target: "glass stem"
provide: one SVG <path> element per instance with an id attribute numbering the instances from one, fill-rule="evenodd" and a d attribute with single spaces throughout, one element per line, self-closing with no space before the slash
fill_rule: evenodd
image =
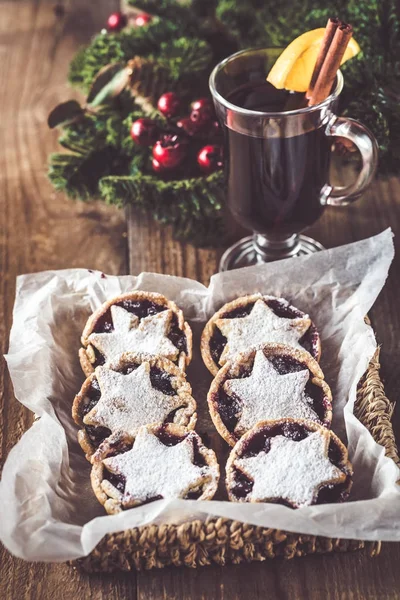
<path id="1" fill-rule="evenodd" d="M 263 263 L 265 259 L 270 260 L 275 255 L 278 260 L 281 255 L 296 254 L 299 245 L 298 234 L 294 234 L 285 236 L 275 236 L 268 234 L 261 234 L 255 233 L 253 236 L 253 241 L 255 250 Z"/>

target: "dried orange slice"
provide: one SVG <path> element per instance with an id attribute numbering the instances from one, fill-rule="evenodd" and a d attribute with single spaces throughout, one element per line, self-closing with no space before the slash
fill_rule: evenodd
<path id="1" fill-rule="evenodd" d="M 277 88 L 282 90 L 282 88 L 298 92 L 306 92 L 310 83 L 320 46 L 322 40 L 325 32 L 325 28 L 320 28 L 306 32 L 291 42 L 278 58 L 268 75 L 267 80 Z M 353 57 L 360 51 L 360 47 L 354 38 L 351 38 L 343 57 L 341 64 Z"/>

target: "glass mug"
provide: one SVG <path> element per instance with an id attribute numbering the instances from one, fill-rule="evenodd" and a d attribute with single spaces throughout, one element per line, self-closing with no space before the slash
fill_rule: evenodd
<path id="1" fill-rule="evenodd" d="M 266 76 L 281 51 L 277 49 L 249 49 L 234 54 L 217 65 L 211 74 L 209 84 L 218 118 L 222 126 L 225 140 L 225 167 L 228 207 L 238 223 L 253 231 L 253 235 L 242 239 L 225 252 L 220 263 L 220 271 L 315 252 L 324 248 L 320 243 L 299 233 L 319 219 L 327 205 L 342 206 L 356 200 L 371 182 L 377 166 L 378 147 L 375 138 L 365 126 L 355 120 L 336 116 L 335 111 L 343 85 L 343 75 L 338 71 L 334 91 L 318 105 L 282 112 L 263 112 L 241 108 L 227 100 L 233 92 L 265 81 Z M 361 155 L 362 166 L 355 182 L 345 187 L 337 187 L 329 184 L 329 169 L 334 135 L 346 138 L 356 145 Z"/>

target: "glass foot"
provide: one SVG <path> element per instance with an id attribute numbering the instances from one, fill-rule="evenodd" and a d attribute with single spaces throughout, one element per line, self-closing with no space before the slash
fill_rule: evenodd
<path id="1" fill-rule="evenodd" d="M 243 267 L 256 265 L 292 257 L 312 254 L 325 249 L 320 243 L 308 236 L 295 234 L 289 238 L 280 242 L 271 243 L 265 244 L 265 237 L 260 235 L 253 235 L 243 238 L 226 250 L 221 258 L 219 268 L 220 272 Z"/>

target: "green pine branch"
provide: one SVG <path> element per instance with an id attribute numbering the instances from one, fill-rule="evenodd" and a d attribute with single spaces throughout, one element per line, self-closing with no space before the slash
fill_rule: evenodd
<path id="1" fill-rule="evenodd" d="M 207 93 L 207 80 L 212 66 L 221 58 L 241 47 L 256 46 L 282 47 L 306 30 L 324 26 L 329 16 L 336 15 L 353 24 L 356 38 L 363 50 L 358 56 L 344 65 L 345 87 L 341 97 L 341 111 L 365 123 L 377 137 L 380 149 L 380 173 L 398 173 L 400 164 L 400 10 L 396 0 L 330 0 L 318 2 L 314 0 L 280 0 L 279 4 L 260 0 L 187 0 L 183 3 L 176 0 L 131 0 L 134 6 L 153 15 L 152 21 L 146 26 L 126 29 L 121 32 L 96 36 L 90 45 L 78 52 L 71 64 L 69 76 L 70 82 L 88 92 L 100 68 L 116 63 L 129 64 L 133 71 L 127 88 L 120 94 L 103 94 L 100 107 L 87 109 L 77 118 L 62 128 L 60 143 L 69 152 L 51 155 L 49 177 L 56 189 L 65 191 L 70 197 L 86 199 L 100 196 L 110 203 L 120 205 L 131 204 L 142 210 L 149 210 L 159 222 L 172 225 L 177 238 L 201 245 L 219 242 L 223 226 L 221 208 L 224 194 L 222 174 L 164 181 L 151 172 L 151 149 L 137 147 L 129 134 L 132 121 L 145 116 L 158 120 L 162 129 L 166 122 L 156 110 L 156 99 L 165 91 L 176 91 L 188 102 Z"/>
<path id="2" fill-rule="evenodd" d="M 97 150 L 92 150 L 85 154 L 71 153 L 56 153 L 51 155 L 48 175 L 51 182 L 57 191 L 61 191 L 65 193 L 70 197 L 74 199 L 88 200 L 99 197 L 99 182 L 101 177 L 110 173 L 114 158 L 112 148 L 104 148 Z"/>
<path id="3" fill-rule="evenodd" d="M 147 25 L 136 28 L 128 28 L 118 33 L 97 35 L 89 46 L 78 53 L 71 63 L 69 75 L 69 81 L 74 85 L 81 87 L 84 91 L 88 91 L 96 75 L 101 68 L 109 64 L 119 62 L 125 63 L 133 57 L 138 55 L 145 57 L 158 54 L 162 43 L 182 35 L 184 30 L 178 22 L 160 20 L 156 18 Z"/>
<path id="4" fill-rule="evenodd" d="M 192 38 L 180 37 L 180 38 L 167 41 L 162 43 L 160 47 L 160 55 L 151 57 L 166 69 L 168 68 L 169 78 L 174 81 L 181 81 L 186 75 L 190 75 L 193 80 L 202 75 L 211 65 L 212 54 L 211 49 L 205 41 L 198 38 Z"/>
<path id="5" fill-rule="evenodd" d="M 197 18 L 206 18 L 215 16 L 216 8 L 218 4 L 218 0 L 187 0 L 183 3 L 176 0 L 128 0 L 128 4 L 132 5 L 136 9 L 144 11 L 154 15 L 155 14 L 165 19 L 178 20 L 185 23 L 189 26 L 194 27 Z"/>
<path id="6" fill-rule="evenodd" d="M 174 234 L 177 239 L 188 241 L 195 245 L 213 245 L 221 243 L 221 236 L 224 230 L 222 215 L 223 193 L 223 175 L 219 172 L 204 178 L 196 178 L 183 180 L 165 181 L 139 173 L 133 176 L 110 176 L 102 178 L 100 185 L 101 194 L 107 203 L 122 206 L 129 204 L 141 210 L 150 212 L 154 219 L 161 223 L 173 226 Z"/>
<path id="7" fill-rule="evenodd" d="M 189 7 L 175 0 L 128 0 L 128 4 L 132 5 L 136 9 L 146 12 L 153 15 L 156 15 L 164 19 L 179 20 L 182 24 L 186 24 L 194 19 L 193 18 Z"/>

